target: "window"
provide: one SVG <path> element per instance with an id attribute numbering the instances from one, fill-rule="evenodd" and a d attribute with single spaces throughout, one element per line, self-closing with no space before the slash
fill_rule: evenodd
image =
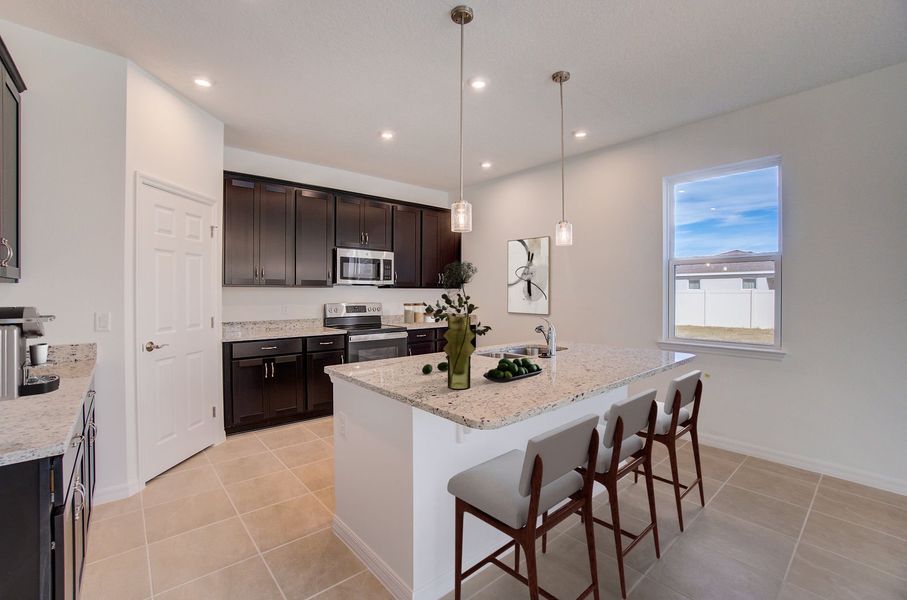
<path id="1" fill-rule="evenodd" d="M 665 224 L 665 344 L 690 344 L 727 349 L 770 351 L 781 348 L 781 171 L 779 158 L 773 157 L 668 177 L 664 182 Z"/>

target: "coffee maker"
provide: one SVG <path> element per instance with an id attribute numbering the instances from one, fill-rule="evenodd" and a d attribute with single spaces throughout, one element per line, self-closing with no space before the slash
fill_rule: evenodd
<path id="1" fill-rule="evenodd" d="M 53 315 L 40 315 L 35 307 L 0 307 L 0 400 L 14 399 L 20 396 L 51 391 L 59 386 L 59 378 L 55 376 L 28 377 L 27 350 L 27 340 L 44 336 L 43 323 L 54 320 Z"/>

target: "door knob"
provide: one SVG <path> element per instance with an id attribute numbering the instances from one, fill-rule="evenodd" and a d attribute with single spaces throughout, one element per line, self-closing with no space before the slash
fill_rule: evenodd
<path id="1" fill-rule="evenodd" d="M 156 344 L 152 341 L 150 341 L 145 344 L 144 349 L 145 347 L 146 352 L 152 352 L 159 349 L 169 346 L 169 344 L 159 344 L 161 345 Z"/>

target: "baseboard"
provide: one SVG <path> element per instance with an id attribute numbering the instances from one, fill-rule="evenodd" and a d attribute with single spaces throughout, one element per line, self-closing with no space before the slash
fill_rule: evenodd
<path id="1" fill-rule="evenodd" d="M 396 600 L 413 600 L 413 591 L 379 556 L 344 523 L 335 515 L 333 521 L 333 531 L 382 583 Z"/>
<path id="2" fill-rule="evenodd" d="M 101 504 L 126 498 L 135 494 L 142 490 L 144 486 L 137 480 L 133 480 L 125 483 L 96 489 L 94 495 L 94 503 Z"/>
<path id="3" fill-rule="evenodd" d="M 741 453 L 802 469 L 820 473 L 864 485 L 907 496 L 907 481 L 901 480 L 862 470 L 843 466 L 790 453 L 774 450 L 766 447 L 739 441 L 727 437 L 699 432 L 699 439 L 703 444 Z"/>

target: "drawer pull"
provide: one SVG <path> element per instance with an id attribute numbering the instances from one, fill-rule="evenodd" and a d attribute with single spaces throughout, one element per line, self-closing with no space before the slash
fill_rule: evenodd
<path id="1" fill-rule="evenodd" d="M 279 347 L 277 346 L 265 346 L 261 347 L 261 350 L 275 350 Z"/>
<path id="2" fill-rule="evenodd" d="M 319 345 L 325 346 L 326 345 L 334 345 L 335 342 L 331 341 L 326 341 L 328 342 L 319 342 Z"/>
<path id="3" fill-rule="evenodd" d="M 420 338 L 428 337 L 427 336 L 427 334 L 417 334 L 413 337 Z"/>

